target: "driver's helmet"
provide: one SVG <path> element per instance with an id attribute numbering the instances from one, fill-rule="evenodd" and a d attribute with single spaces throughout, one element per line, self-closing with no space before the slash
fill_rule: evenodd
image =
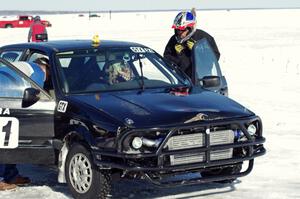
<path id="1" fill-rule="evenodd" d="M 132 71 L 130 67 L 127 62 L 121 61 L 119 62 L 113 63 L 108 69 L 109 77 L 109 81 L 108 79 L 109 84 L 113 84 L 127 81 L 131 80 L 132 76 L 133 76 Z"/>
<path id="2" fill-rule="evenodd" d="M 183 11 L 179 13 L 178 13 L 174 20 L 172 27 L 175 31 L 175 35 L 177 34 L 177 30 L 183 31 L 183 30 L 187 29 L 189 30 L 189 34 L 184 38 L 175 37 L 179 43 L 181 43 L 187 40 L 193 35 L 196 30 L 196 16 L 190 11 Z"/>

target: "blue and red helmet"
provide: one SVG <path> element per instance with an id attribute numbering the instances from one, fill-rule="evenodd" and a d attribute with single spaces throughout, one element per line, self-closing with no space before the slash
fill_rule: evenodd
<path id="1" fill-rule="evenodd" d="M 175 31 L 175 37 L 178 43 L 182 43 L 186 41 L 195 33 L 196 29 L 196 15 L 191 11 L 184 11 L 179 13 L 178 13 L 174 20 L 172 27 Z M 189 31 L 187 35 L 183 38 L 182 39 L 180 35 L 179 37 L 179 32 L 182 31 L 186 30 L 187 29 Z"/>
<path id="2" fill-rule="evenodd" d="M 188 11 L 185 11 L 178 13 L 174 20 L 172 27 L 173 29 L 184 30 L 189 27 L 192 29 L 196 26 L 196 18 L 192 12 Z"/>

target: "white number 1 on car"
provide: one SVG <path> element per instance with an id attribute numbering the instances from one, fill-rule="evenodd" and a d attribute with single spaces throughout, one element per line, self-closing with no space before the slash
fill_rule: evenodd
<path id="1" fill-rule="evenodd" d="M 18 147 L 19 133 L 19 121 L 17 118 L 11 117 L 0 117 L 0 147 L 1 149 L 5 148 L 10 149 L 16 148 Z"/>

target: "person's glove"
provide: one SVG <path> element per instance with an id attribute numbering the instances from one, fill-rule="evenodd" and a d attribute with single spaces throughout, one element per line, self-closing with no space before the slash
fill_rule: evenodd
<path id="1" fill-rule="evenodd" d="M 189 50 L 192 50 L 195 43 L 195 40 L 191 38 L 189 40 L 188 39 L 186 43 Z"/>
<path id="2" fill-rule="evenodd" d="M 181 44 L 176 44 L 175 46 L 175 50 L 177 54 L 181 54 L 184 49 L 184 46 Z"/>

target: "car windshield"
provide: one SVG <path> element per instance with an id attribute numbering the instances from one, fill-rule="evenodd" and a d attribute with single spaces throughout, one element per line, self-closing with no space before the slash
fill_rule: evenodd
<path id="1" fill-rule="evenodd" d="M 56 59 L 59 70 L 61 85 L 65 93 L 80 93 L 106 91 L 122 90 L 155 88 L 179 86 L 190 84 L 188 80 L 183 77 L 179 72 L 168 67 L 161 57 L 157 55 L 154 51 L 148 48 L 140 47 L 126 47 L 122 48 L 96 49 L 77 50 L 57 53 Z"/>

